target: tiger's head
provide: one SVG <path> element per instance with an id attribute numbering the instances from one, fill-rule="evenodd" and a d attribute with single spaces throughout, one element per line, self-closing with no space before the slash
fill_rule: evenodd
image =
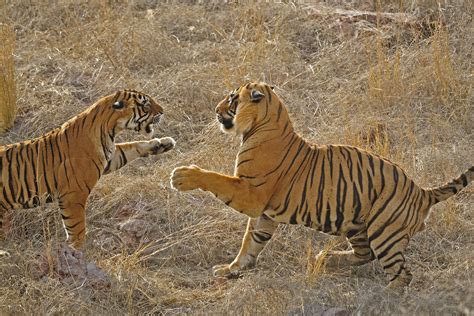
<path id="1" fill-rule="evenodd" d="M 244 135 L 253 129 L 263 124 L 272 123 L 278 124 L 282 115 L 287 115 L 286 110 L 278 97 L 274 92 L 272 87 L 264 83 L 251 82 L 244 85 L 232 91 L 219 103 L 215 109 L 218 121 L 221 125 L 222 132 L 230 133 L 234 133 L 238 135 Z"/>
<path id="2" fill-rule="evenodd" d="M 120 130 L 126 129 L 130 130 L 134 130 L 141 133 L 146 136 L 152 136 L 154 131 L 151 125 L 158 123 L 163 113 L 163 109 L 153 98 L 146 94 L 133 90 L 123 90 L 116 93 L 110 103 L 111 110 L 116 118 L 114 128 Z"/>

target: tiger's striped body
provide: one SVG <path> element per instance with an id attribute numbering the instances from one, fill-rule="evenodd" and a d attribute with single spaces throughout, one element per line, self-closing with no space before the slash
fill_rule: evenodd
<path id="1" fill-rule="evenodd" d="M 335 251 L 328 254 L 328 265 L 360 265 L 377 258 L 390 280 L 390 287 L 399 287 L 409 284 L 411 275 L 406 266 L 403 253 L 411 237 L 418 231 L 422 230 L 430 207 L 454 194 L 469 183 L 474 177 L 474 166 L 458 179 L 443 187 L 427 190 L 420 188 L 394 163 L 355 147 L 338 145 L 327 145 L 321 146 L 310 144 L 295 133 L 285 108 L 276 94 L 265 84 L 252 83 L 241 87 L 224 99 L 215 109 L 224 131 L 232 131 L 242 136 L 242 143 L 236 161 L 234 176 L 228 176 L 205 170 L 195 166 L 176 168 L 172 176 L 172 186 L 183 191 L 198 188 L 211 192 L 228 205 L 250 217 L 240 252 L 232 263 L 213 267 L 216 275 L 227 275 L 254 265 L 260 252 L 271 237 L 279 223 L 301 224 L 329 234 L 346 236 L 352 247 L 352 251 Z"/>
<path id="2" fill-rule="evenodd" d="M 120 168 L 133 159 L 166 151 L 174 147 L 174 141 L 170 138 L 115 144 L 115 136 L 124 129 L 132 129 L 148 135 L 152 134 L 151 124 L 163 113 L 162 108 L 150 97 L 142 93 L 130 90 L 124 90 L 101 99 L 82 113 L 71 119 L 55 130 L 35 139 L 0 147 L 0 220 L 7 210 L 34 207 L 58 200 L 64 225 L 73 247 L 79 248 L 83 245 L 85 237 L 85 210 L 87 197 L 102 175 Z"/>

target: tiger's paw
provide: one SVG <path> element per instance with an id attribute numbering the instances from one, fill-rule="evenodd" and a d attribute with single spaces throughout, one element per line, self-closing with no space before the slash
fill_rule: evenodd
<path id="1" fill-rule="evenodd" d="M 359 266 L 368 263 L 373 259 L 370 256 L 363 258 L 356 256 L 353 251 L 321 251 L 315 258 L 316 262 L 320 260 L 324 263 L 325 268 L 330 271 L 335 271 L 346 268 L 352 266 Z"/>
<path id="2" fill-rule="evenodd" d="M 410 284 L 412 279 L 412 275 L 408 275 L 404 276 L 401 276 L 389 282 L 388 287 L 387 285 L 386 289 L 399 293 L 402 293 L 407 289 Z"/>
<path id="3" fill-rule="evenodd" d="M 176 168 L 173 171 L 170 178 L 172 187 L 179 191 L 186 191 L 195 189 L 200 188 L 199 184 L 203 174 L 203 169 L 200 168 L 194 165 L 189 166 L 184 166 Z"/>
<path id="4" fill-rule="evenodd" d="M 149 149 L 148 154 L 153 155 L 155 155 L 166 152 L 174 148 L 176 143 L 176 142 L 173 138 L 169 137 L 165 137 L 161 138 L 155 138 L 149 141 L 148 142 Z"/>
<path id="5" fill-rule="evenodd" d="M 217 265 L 212 268 L 213 274 L 214 277 L 218 277 L 235 278 L 240 276 L 240 268 L 238 265 L 230 264 L 219 264 L 221 265 Z"/>
<path id="6" fill-rule="evenodd" d="M 241 271 L 250 269 L 255 267 L 256 263 L 256 258 L 252 256 L 245 255 L 236 258 L 233 262 L 229 264 L 225 264 L 217 265 L 213 267 L 213 275 L 216 277 L 220 277 L 235 278 L 241 276 Z"/>

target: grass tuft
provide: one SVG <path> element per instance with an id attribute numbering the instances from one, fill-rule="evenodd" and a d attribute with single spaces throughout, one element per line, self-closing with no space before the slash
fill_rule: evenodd
<path id="1" fill-rule="evenodd" d="M 0 23 L 0 43 L 3 43 L 0 47 L 0 132 L 5 132 L 13 126 L 17 110 L 16 100 L 15 77 L 15 71 L 13 54 L 15 47 L 15 35 L 12 29 L 9 25 L 4 25 Z"/>

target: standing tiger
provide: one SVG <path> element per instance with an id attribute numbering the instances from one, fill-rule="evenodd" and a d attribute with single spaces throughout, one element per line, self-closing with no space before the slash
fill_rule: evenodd
<path id="1" fill-rule="evenodd" d="M 249 83 L 229 93 L 216 107 L 217 118 L 224 132 L 233 132 L 242 137 L 241 146 L 236 158 L 234 175 L 230 176 L 202 169 L 194 165 L 176 168 L 171 175 L 172 186 L 178 190 L 185 191 L 199 188 L 211 192 L 226 204 L 250 217 L 240 251 L 232 263 L 214 266 L 214 275 L 227 276 L 254 265 L 260 252 L 271 238 L 279 223 L 301 224 L 329 234 L 345 236 L 352 247 L 352 251 L 331 251 L 326 258 L 327 266 L 361 265 L 377 258 L 390 281 L 389 288 L 407 287 L 412 277 L 406 265 L 404 253 L 410 239 L 415 233 L 422 230 L 431 206 L 456 194 L 474 178 L 474 166 L 450 183 L 434 189 L 422 189 L 411 180 L 400 167 L 385 159 L 355 147 L 338 145 L 319 145 L 309 144 L 294 131 L 287 110 L 271 87 L 262 83 Z"/>
<path id="2" fill-rule="evenodd" d="M 175 141 L 169 137 L 144 141 L 121 143 L 115 143 L 115 138 L 122 130 L 131 129 L 151 137 L 153 132 L 151 125 L 158 122 L 163 112 L 162 107 L 148 95 L 132 90 L 123 90 L 101 99 L 84 111 L 57 128 L 42 136 L 35 139 L 0 147 L 0 220 L 8 209 L 29 208 L 58 200 L 64 226 L 71 246 L 78 249 L 83 246 L 85 239 L 85 209 L 88 196 L 102 175 L 109 173 L 122 167 L 127 163 L 139 157 L 158 154 L 174 148 Z"/>

